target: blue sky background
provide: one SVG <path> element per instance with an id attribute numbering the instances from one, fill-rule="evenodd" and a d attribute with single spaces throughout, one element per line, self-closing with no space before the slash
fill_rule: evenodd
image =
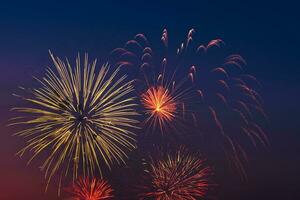
<path id="1" fill-rule="evenodd" d="M 106 60 L 111 50 L 122 45 L 137 33 L 145 33 L 151 41 L 157 41 L 160 37 L 162 30 L 167 27 L 171 38 L 179 42 L 190 28 L 196 28 L 198 38 L 205 42 L 215 38 L 222 38 L 230 48 L 244 56 L 248 63 L 248 72 L 256 76 L 261 82 L 263 86 L 262 95 L 265 100 L 265 106 L 271 121 L 269 133 L 272 146 L 268 151 L 259 152 L 249 164 L 249 182 L 231 188 L 233 191 L 220 191 L 226 199 L 273 199 L 297 199 L 299 186 L 299 170 L 300 164 L 299 149 L 300 78 L 300 60 L 299 50 L 300 42 L 299 5 L 288 0 L 283 2 L 265 1 L 234 2 L 230 1 L 217 2 L 213 1 L 129 1 L 91 1 L 79 2 L 71 1 L 19 2 L 12 1 L 1 2 L 0 9 L 0 92 L 0 157 L 0 199 L 55 199 L 55 191 L 50 189 L 49 193 L 43 194 L 43 178 L 36 165 L 26 167 L 26 159 L 19 159 L 13 155 L 21 146 L 19 139 L 11 136 L 12 131 L 4 126 L 10 114 L 7 110 L 16 103 L 16 99 L 11 95 L 19 85 L 26 86 L 33 84 L 32 75 L 39 76 L 45 72 L 45 67 L 51 65 L 48 52 L 50 48 L 57 56 L 74 58 L 78 52 L 86 52 L 102 61 Z"/>

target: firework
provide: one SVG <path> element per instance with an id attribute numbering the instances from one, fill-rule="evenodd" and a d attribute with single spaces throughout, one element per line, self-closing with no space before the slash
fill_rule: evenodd
<path id="1" fill-rule="evenodd" d="M 187 111 L 185 108 L 185 104 L 190 103 L 189 100 L 191 93 L 191 87 L 187 84 L 189 76 L 178 72 L 177 64 L 169 63 L 168 55 L 163 53 L 153 55 L 153 52 L 146 37 L 141 34 L 137 34 L 134 39 L 127 42 L 124 48 L 116 48 L 111 54 L 111 62 L 115 63 L 123 69 L 135 80 L 135 89 L 138 91 L 145 116 L 144 124 L 147 130 L 151 130 L 154 132 L 167 133 L 183 132 L 182 127 L 178 127 L 188 120 L 184 118 Z M 164 46 L 167 46 L 167 33 L 162 38 Z M 177 130 L 181 128 L 181 132 Z"/>
<path id="2" fill-rule="evenodd" d="M 212 40 L 206 44 L 197 44 L 194 29 L 191 29 L 188 33 L 185 41 L 177 49 L 171 50 L 169 43 L 169 38 L 167 30 L 163 31 L 161 39 L 162 43 L 162 48 L 154 52 L 147 39 L 143 34 L 136 35 L 134 39 L 127 42 L 124 48 L 119 48 L 113 51 L 112 55 L 113 59 L 117 60 L 119 65 L 125 68 L 132 69 L 129 73 L 135 77 L 139 77 L 139 74 L 132 74 L 136 71 L 141 71 L 146 80 L 146 87 L 143 87 L 141 81 L 138 82 L 136 88 L 147 88 L 142 90 L 141 101 L 145 108 L 145 111 L 148 116 L 146 121 L 150 124 L 160 126 L 162 130 L 165 127 L 173 127 L 173 133 L 178 129 L 178 119 L 190 119 L 196 127 L 195 131 L 205 135 L 205 140 L 200 139 L 204 145 L 213 146 L 219 145 L 212 150 L 221 149 L 229 159 L 233 161 L 236 167 L 243 171 L 242 163 L 247 160 L 247 154 L 245 148 L 250 142 L 255 146 L 260 143 L 264 145 L 268 145 L 268 140 L 265 133 L 266 115 L 263 109 L 263 102 L 258 92 L 260 85 L 254 76 L 244 73 L 245 69 L 246 63 L 242 56 L 235 54 L 229 54 L 224 50 L 225 44 L 220 38 Z M 164 106 L 160 110 L 163 112 L 158 112 L 157 107 L 162 102 L 166 102 Z M 179 81 L 184 79 L 188 77 L 189 81 Z M 192 87 L 193 95 L 190 92 L 189 87 Z M 154 78 L 147 78 L 154 73 Z M 133 69 L 136 65 L 140 70 Z M 199 140 L 193 139 L 195 141 L 199 144 Z M 244 141 L 249 141 L 244 145 Z M 168 74 L 171 70 L 172 74 Z"/>
<path id="3" fill-rule="evenodd" d="M 79 180 L 72 184 L 72 186 L 66 190 L 72 195 L 71 199 L 74 200 L 108 200 L 113 199 L 113 190 L 111 186 L 110 186 L 108 182 L 102 179 L 98 180 L 95 178 L 91 179 L 87 178 L 79 178 Z"/>
<path id="4" fill-rule="evenodd" d="M 133 87 L 132 83 L 126 81 L 126 76 L 119 76 L 118 69 L 111 73 L 108 65 L 103 65 L 96 76 L 96 60 L 89 64 L 87 53 L 82 68 L 79 54 L 76 60 L 76 66 L 73 70 L 68 60 L 64 62 L 50 53 L 53 62 L 57 72 L 56 74 L 52 69 L 48 69 L 44 79 L 38 80 L 42 87 L 37 89 L 29 90 L 29 97 L 19 96 L 28 106 L 13 108 L 20 116 L 13 119 L 12 125 L 21 125 L 22 130 L 15 134 L 22 137 L 26 140 L 26 146 L 17 153 L 21 156 L 28 151 L 33 152 L 33 155 L 28 162 L 29 163 L 37 156 L 43 153 L 47 156 L 40 169 L 45 170 L 45 176 L 48 180 L 48 184 L 53 175 L 60 171 L 60 177 L 66 176 L 71 172 L 75 180 L 79 171 L 88 176 L 94 174 L 95 170 L 102 176 L 102 168 L 105 166 L 110 169 L 111 165 L 115 163 L 124 163 L 127 156 L 127 152 L 136 147 L 133 130 L 137 126 L 134 95 L 132 95 Z"/>
<path id="5" fill-rule="evenodd" d="M 138 195 L 140 199 L 172 200 L 183 200 L 181 199 L 191 200 L 205 197 L 207 192 L 210 185 L 208 178 L 212 175 L 210 167 L 205 166 L 204 160 L 199 159 L 197 154 L 189 153 L 186 149 L 182 148 L 174 153 L 176 154 L 169 153 L 165 155 L 158 159 L 151 159 L 148 169 L 146 171 L 145 182 L 141 188 L 142 192 Z"/>
<path id="6" fill-rule="evenodd" d="M 152 120 L 150 124 L 158 124 L 162 131 L 163 124 L 166 122 L 171 122 L 173 119 L 176 112 L 176 104 L 166 88 L 160 87 L 157 88 L 151 87 L 146 92 L 141 95 L 141 101 L 145 108 L 146 112 L 149 116 L 147 120 Z"/>
<path id="7" fill-rule="evenodd" d="M 195 113 L 203 131 L 209 133 L 218 133 L 213 136 L 213 140 L 218 140 L 218 142 L 213 142 L 219 144 L 227 156 L 239 170 L 242 176 L 246 176 L 243 165 L 243 161 L 247 161 L 247 155 L 245 147 L 250 146 L 244 142 L 248 141 L 255 146 L 259 143 L 266 145 L 269 143 L 263 127 L 267 118 L 263 108 L 262 99 L 257 90 L 261 86 L 254 76 L 245 73 L 246 62 L 244 58 L 237 54 L 228 54 L 225 50 L 225 43 L 220 39 L 216 39 L 212 40 L 205 45 L 201 44 L 196 44 L 194 36 L 195 31 L 192 29 L 188 32 L 186 40 L 177 51 L 178 57 L 181 58 L 184 68 L 186 68 L 193 85 L 198 94 L 199 106 L 199 110 L 206 110 L 206 112 L 202 112 Z M 213 124 L 211 127 L 203 125 L 204 123 L 209 124 Z"/>

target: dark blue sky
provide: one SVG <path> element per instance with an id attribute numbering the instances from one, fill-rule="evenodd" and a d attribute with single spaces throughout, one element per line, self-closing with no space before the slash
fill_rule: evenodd
<path id="1" fill-rule="evenodd" d="M 80 2 L 69 1 L 63 3 L 59 1 L 49 1 L 32 3 L 27 1 L 21 3 L 10 1 L 6 3 L 2 2 L 0 6 L 0 95 L 1 122 L 0 155 L 4 157 L 0 162 L 0 173 L 4 178 L 0 180 L 0 199 L 12 199 L 18 195 L 13 194 L 14 188 L 22 191 L 24 184 L 18 183 L 33 178 L 32 188 L 27 190 L 26 197 L 37 198 L 42 193 L 40 185 L 42 178 L 38 171 L 32 167 L 23 169 L 26 161 L 13 157 L 13 153 L 18 149 L 16 138 L 10 137 L 11 132 L 3 125 L 7 119 L 7 110 L 15 101 L 11 95 L 19 85 L 26 85 L 32 82 L 32 75 L 43 74 L 45 67 L 51 64 L 48 53 L 49 48 L 59 56 L 75 57 L 78 52 L 88 52 L 93 57 L 105 61 L 111 50 L 122 45 L 133 36 L 138 33 L 145 33 L 150 40 L 157 41 L 160 37 L 163 28 L 167 28 L 171 37 L 181 40 L 190 28 L 196 28 L 197 36 L 205 42 L 215 38 L 222 38 L 230 48 L 244 56 L 248 63 L 248 72 L 256 76 L 263 84 L 262 96 L 265 100 L 265 106 L 271 121 L 269 134 L 272 144 L 268 152 L 264 152 L 254 157 L 249 170 L 250 178 L 247 189 L 243 188 L 237 188 L 238 194 L 229 197 L 240 199 L 296 199 L 296 188 L 300 186 L 298 182 L 300 165 L 299 150 L 300 78 L 300 57 L 299 53 L 300 41 L 299 5 L 288 1 L 279 2 L 271 1 L 250 1 L 246 3 L 223 1 L 222 3 L 213 1 L 135 1 L 127 2 L 108 1 Z M 20 180 L 12 181 L 11 177 L 16 178 L 18 173 Z M 4 192 L 11 196 L 1 198 Z M 29 195 L 36 190 L 37 195 Z M 28 173 L 32 173 L 32 177 L 28 178 Z"/>

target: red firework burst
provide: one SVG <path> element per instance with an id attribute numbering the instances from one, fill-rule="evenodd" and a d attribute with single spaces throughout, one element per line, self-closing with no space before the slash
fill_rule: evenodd
<path id="1" fill-rule="evenodd" d="M 268 139 L 265 133 L 267 118 L 263 108 L 263 102 L 259 93 L 260 85 L 254 76 L 245 73 L 245 69 L 246 63 L 243 57 L 237 54 L 231 54 L 224 50 L 225 44 L 221 39 L 216 39 L 212 40 L 206 44 L 197 44 L 194 35 L 195 31 L 192 28 L 188 33 L 186 38 L 177 49 L 176 53 L 172 53 L 169 43 L 169 38 L 167 30 L 163 30 L 161 38 L 162 44 L 162 48 L 156 49 L 155 54 L 145 35 L 141 34 L 136 35 L 133 40 L 128 41 L 123 48 L 119 48 L 113 51 L 112 57 L 117 60 L 117 64 L 132 69 L 131 74 L 135 72 L 134 79 L 139 79 L 140 75 L 146 79 L 137 83 L 136 89 L 142 91 L 142 102 L 148 115 L 147 120 L 152 126 L 157 125 L 161 129 L 170 126 L 173 132 L 178 132 L 178 121 L 191 121 L 197 127 L 194 131 L 206 135 L 202 145 L 217 146 L 218 148 L 203 148 L 211 151 L 207 153 L 215 154 L 220 152 L 225 155 L 245 177 L 243 165 L 247 159 L 247 149 L 244 147 L 251 143 L 256 147 L 261 142 L 264 146 L 268 145 Z M 168 91 L 168 95 L 166 99 L 173 99 L 170 107 L 173 109 L 163 109 L 169 112 L 157 112 L 156 107 L 157 102 L 152 93 L 158 93 L 160 85 L 164 88 L 164 92 Z M 193 87 L 193 96 L 188 88 Z M 201 140 L 193 139 L 198 145 Z M 188 81 L 180 81 L 188 77 Z M 137 66 L 138 70 L 133 68 Z"/>
<path id="2" fill-rule="evenodd" d="M 170 95 L 168 90 L 161 86 L 157 87 L 153 87 L 149 88 L 146 92 L 141 95 L 141 101 L 145 108 L 146 112 L 149 116 L 147 120 L 148 121 L 155 126 L 157 124 L 159 125 L 161 130 L 163 130 L 164 124 L 172 121 L 174 118 L 176 114 L 176 103 L 173 97 Z"/>
<path id="3" fill-rule="evenodd" d="M 151 159 L 149 165 L 149 169 L 145 170 L 146 173 L 144 185 L 141 187 L 142 191 L 139 195 L 139 199 L 171 200 L 193 200 L 197 198 L 202 198 L 206 196 L 210 184 L 208 179 L 211 175 L 211 168 L 205 166 L 204 161 L 198 158 L 198 155 L 189 153 L 186 149 L 182 148 L 174 154 L 166 154 L 162 159 L 156 160 Z"/>
<path id="4" fill-rule="evenodd" d="M 108 200 L 113 199 L 113 191 L 112 187 L 108 184 L 108 182 L 102 179 L 98 180 L 95 178 L 91 179 L 87 178 L 79 178 L 78 182 L 73 183 L 71 187 L 66 190 L 72 195 L 71 199 L 74 200 Z"/>
<path id="5" fill-rule="evenodd" d="M 140 99 L 144 109 L 145 117 L 145 125 L 147 130 L 157 131 L 157 127 L 162 134 L 168 132 L 176 133 L 184 131 L 181 126 L 188 120 L 184 119 L 185 113 L 189 111 L 185 109 L 185 105 L 189 103 L 191 92 L 191 85 L 189 84 L 188 75 L 181 73 L 182 74 L 177 73 L 177 65 L 173 65 L 169 63 L 169 58 L 164 54 L 158 54 L 154 57 L 152 50 L 146 37 L 141 34 L 137 34 L 134 39 L 127 42 L 124 48 L 116 48 L 111 54 L 111 61 L 124 69 L 134 69 L 126 73 L 130 75 L 133 75 L 136 85 L 136 89 L 140 94 L 141 99 Z M 161 38 L 165 45 L 167 45 L 167 33 Z"/>

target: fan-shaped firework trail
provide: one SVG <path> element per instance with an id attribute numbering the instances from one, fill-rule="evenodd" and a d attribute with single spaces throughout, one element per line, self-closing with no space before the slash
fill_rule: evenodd
<path id="1" fill-rule="evenodd" d="M 85 178 L 79 178 L 79 180 L 74 183 L 73 183 L 71 187 L 66 190 L 72 195 L 71 200 L 108 200 L 113 199 L 113 190 L 111 186 L 110 186 L 108 182 L 102 179 L 98 180 L 94 178 L 93 179 Z"/>
<path id="2" fill-rule="evenodd" d="M 186 41 L 182 43 L 181 48 L 178 49 L 177 53 L 185 67 L 189 68 L 189 75 L 190 79 L 198 93 L 200 102 L 200 107 L 207 110 L 210 114 L 211 118 L 215 125 L 214 132 L 220 133 L 217 135 L 222 138 L 224 142 L 222 145 L 228 157 L 235 165 L 243 175 L 246 175 L 243 166 L 243 161 L 247 161 L 247 155 L 244 146 L 244 141 L 250 141 L 255 147 L 258 141 L 264 145 L 269 143 L 262 126 L 261 121 L 265 121 L 267 118 L 262 106 L 262 100 L 256 89 L 259 84 L 255 77 L 244 72 L 244 68 L 246 63 L 242 56 L 235 54 L 228 55 L 226 52 L 220 52 L 226 44 L 220 39 L 211 40 L 207 45 L 199 45 L 195 44 L 193 36 L 195 31 L 192 28 L 188 33 Z M 197 113 L 199 121 L 206 117 L 201 113 Z M 209 132 L 208 129 L 204 130 Z"/>
<path id="3" fill-rule="evenodd" d="M 260 143 L 267 144 L 268 140 L 264 132 L 264 128 L 261 119 L 267 119 L 262 106 L 262 100 L 259 94 L 256 90 L 259 85 L 255 77 L 244 73 L 244 68 L 246 64 L 245 60 L 238 54 L 227 55 L 221 54 L 225 43 L 220 39 L 211 40 L 207 45 L 197 44 L 194 38 L 194 29 L 191 29 L 188 33 L 186 41 L 182 42 L 179 48 L 173 53 L 170 49 L 168 33 L 164 29 L 161 39 L 163 46 L 162 53 L 153 51 L 146 37 L 142 34 L 136 35 L 134 39 L 127 42 L 124 48 L 120 48 L 113 51 L 113 57 L 119 61 L 119 65 L 128 67 L 133 71 L 137 71 L 129 67 L 135 66 L 139 66 L 143 70 L 150 68 L 156 63 L 162 62 L 162 73 L 159 73 L 158 80 L 165 80 L 165 72 L 175 67 L 176 72 L 170 77 L 174 84 L 169 84 L 171 89 L 159 93 L 165 93 L 164 98 L 173 105 L 173 102 L 176 102 L 176 108 L 182 108 L 181 110 L 191 111 L 191 119 L 196 122 L 197 130 L 207 134 L 208 137 L 213 137 L 212 141 L 217 144 L 233 163 L 243 172 L 242 162 L 247 160 L 243 142 L 248 140 L 256 146 L 258 142 Z M 173 101 L 169 101 L 169 95 L 174 96 L 172 92 L 172 88 L 178 81 L 181 77 L 185 77 L 183 74 L 187 75 L 194 90 L 197 98 L 181 103 L 182 107 L 177 106 L 179 101 Z M 150 89 L 146 93 L 146 98 L 142 94 L 142 103 L 145 104 L 151 119 L 161 119 L 156 121 L 158 124 L 168 122 L 174 126 L 173 116 L 181 116 L 173 114 L 173 106 L 164 110 L 172 111 L 155 118 L 156 111 L 157 99 L 153 93 L 160 90 L 158 88 Z M 204 143 L 210 145 L 209 141 L 204 141 Z M 189 102 L 197 102 L 196 105 Z M 146 74 L 151 73 L 150 69 Z M 157 59 L 161 55 L 162 59 Z M 246 140 L 241 137 L 246 137 Z"/>
<path id="4" fill-rule="evenodd" d="M 126 73 L 130 74 L 134 71 L 138 72 L 132 76 L 135 81 L 137 90 L 140 95 L 141 104 L 143 105 L 146 118 L 144 122 L 145 126 L 152 130 L 154 133 L 158 129 L 163 135 L 167 132 L 178 132 L 179 126 L 183 124 L 185 112 L 187 112 L 185 105 L 190 97 L 191 87 L 186 84 L 188 80 L 188 75 L 182 74 L 178 75 L 176 66 L 169 62 L 168 55 L 163 53 L 161 54 L 153 55 L 152 48 L 148 45 L 148 41 L 144 35 L 138 33 L 134 39 L 127 42 L 124 48 L 116 48 L 111 54 L 112 62 L 116 62 L 121 68 L 127 67 L 133 70 Z M 163 35 L 162 39 L 165 45 L 167 45 L 167 35 Z M 175 79 L 180 75 L 180 79 Z"/>
<path id="5" fill-rule="evenodd" d="M 189 153 L 186 149 L 182 148 L 174 153 L 176 154 L 168 153 L 162 156 L 162 157 L 158 159 L 151 158 L 151 160 L 148 164 L 149 166 L 146 170 L 145 181 L 141 188 L 141 192 L 139 195 L 139 199 L 171 200 L 192 200 L 205 197 L 210 184 L 208 180 L 212 173 L 210 168 L 205 165 L 204 160 L 199 159 L 197 154 Z"/>
<path id="6" fill-rule="evenodd" d="M 133 86 L 130 82 L 126 82 L 126 76 L 118 76 L 119 68 L 110 74 L 108 65 L 103 65 L 96 76 L 96 60 L 91 64 L 88 63 L 88 57 L 86 54 L 82 68 L 79 54 L 76 60 L 76 66 L 74 70 L 68 61 L 65 63 L 51 54 L 52 60 L 58 73 L 48 69 L 45 77 L 39 81 L 41 88 L 30 90 L 30 97 L 19 96 L 30 105 L 12 109 L 18 112 L 21 116 L 12 119 L 11 125 L 21 125 L 23 129 L 15 134 L 22 137 L 26 140 L 26 146 L 17 154 L 22 155 L 27 151 L 33 152 L 33 157 L 27 162 L 29 163 L 38 155 L 45 153 L 46 158 L 41 167 L 45 172 L 45 176 L 48 180 L 48 186 L 50 179 L 60 170 L 61 178 L 72 172 L 74 180 L 78 175 L 79 169 L 84 175 L 93 175 L 96 169 L 101 174 L 103 165 L 109 168 L 114 163 L 125 162 L 127 151 L 135 148 L 134 132 L 130 132 L 137 122 L 134 118 L 136 115 L 134 97 L 132 96 Z"/>

